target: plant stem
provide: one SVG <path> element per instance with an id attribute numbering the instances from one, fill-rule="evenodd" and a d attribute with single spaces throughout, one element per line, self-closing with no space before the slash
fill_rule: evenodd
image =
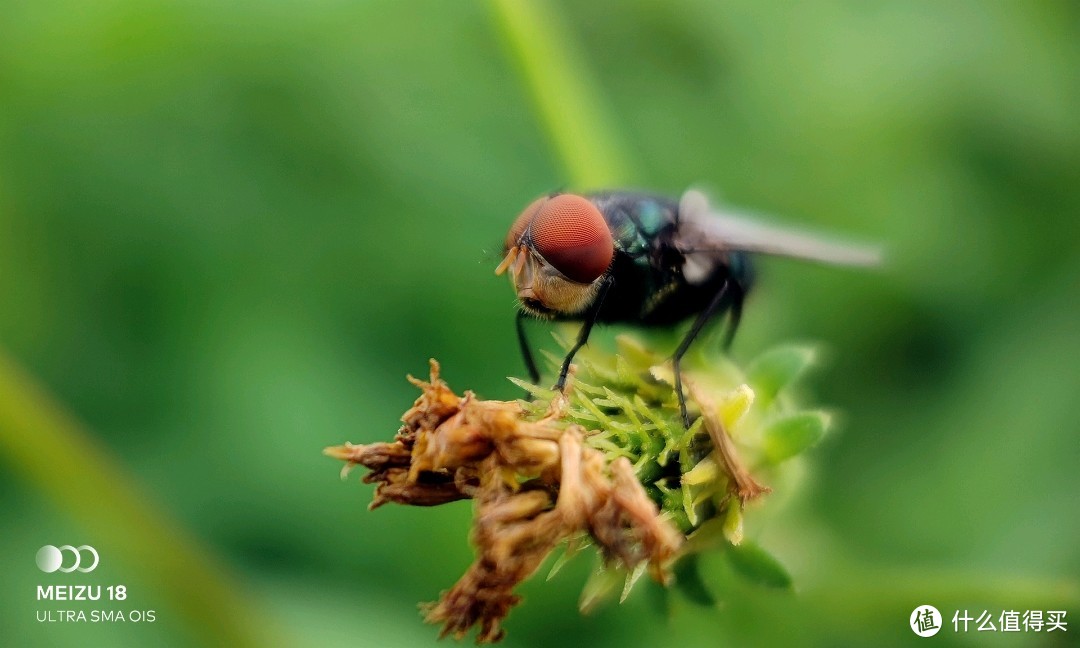
<path id="1" fill-rule="evenodd" d="M 580 46 L 573 36 L 573 30 L 548 3 L 529 0 L 491 0 L 491 6 L 500 31 L 512 52 L 540 119 L 571 182 L 583 188 L 617 187 L 632 181 L 633 177 L 625 147 L 615 128 L 596 81 L 590 73 Z"/>
<path id="2" fill-rule="evenodd" d="M 144 491 L 118 461 L 49 392 L 0 349 L 0 455 L 31 484 L 43 492 L 53 505 L 86 529 L 103 558 L 125 566 L 133 576 L 154 590 L 166 604 L 185 616 L 189 626 L 212 645 L 265 646 L 274 635 L 262 618 L 258 618 L 225 574 L 226 569 L 164 512 L 163 506 L 139 494 Z"/>

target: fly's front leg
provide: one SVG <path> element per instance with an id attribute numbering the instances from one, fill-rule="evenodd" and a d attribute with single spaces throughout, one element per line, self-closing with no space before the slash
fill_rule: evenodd
<path id="1" fill-rule="evenodd" d="M 515 322 L 520 351 L 530 379 L 532 383 L 537 384 L 541 378 L 533 356 L 524 328 L 524 321 L 527 314 L 523 311 L 518 311 Z"/>
<path id="2" fill-rule="evenodd" d="M 586 344 L 592 329 L 598 317 L 603 302 L 613 281 L 609 276 L 604 278 L 596 297 L 586 316 L 584 323 L 579 333 L 577 340 L 566 356 L 562 364 L 557 382 L 554 389 L 560 392 L 564 390 L 572 361 L 578 350 Z"/>

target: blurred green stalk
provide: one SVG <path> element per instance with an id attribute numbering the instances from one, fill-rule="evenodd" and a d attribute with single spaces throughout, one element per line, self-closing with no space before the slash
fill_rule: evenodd
<path id="1" fill-rule="evenodd" d="M 31 484 L 44 493 L 55 506 L 85 528 L 94 546 L 126 565 L 133 576 L 155 590 L 161 601 L 184 616 L 193 633 L 212 645 L 247 646 L 268 645 L 274 635 L 265 619 L 257 616 L 226 575 L 226 570 L 168 515 L 159 503 L 151 501 L 119 462 L 48 391 L 0 350 L 0 455 Z"/>
<path id="2" fill-rule="evenodd" d="M 540 119 L 571 182 L 577 187 L 593 189 L 622 186 L 634 179 L 624 143 L 618 135 L 597 83 L 584 63 L 585 58 L 572 30 L 549 3 L 526 0 L 491 0 L 491 6 L 502 36 L 511 50 Z"/>

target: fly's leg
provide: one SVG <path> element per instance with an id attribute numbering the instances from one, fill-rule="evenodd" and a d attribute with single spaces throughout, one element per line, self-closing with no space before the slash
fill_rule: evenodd
<path id="1" fill-rule="evenodd" d="M 535 384 L 539 382 L 540 375 L 533 356 L 524 328 L 524 321 L 527 314 L 523 311 L 518 311 L 515 321 L 518 341 L 522 357 L 531 382 Z"/>
<path id="2" fill-rule="evenodd" d="M 693 342 L 712 317 L 723 312 L 726 308 L 731 307 L 733 315 L 732 328 L 728 333 L 727 338 L 733 337 L 733 332 L 738 323 L 738 315 L 741 314 L 742 292 L 733 280 L 725 280 L 706 308 L 698 315 L 688 332 L 673 355 L 673 361 L 675 390 L 678 396 L 681 413 L 685 428 L 689 428 L 690 424 L 681 377 L 681 360 Z M 726 343 L 731 343 L 729 338 Z"/>
<path id="3" fill-rule="evenodd" d="M 575 343 L 566 356 L 562 364 L 557 382 L 554 389 L 560 392 L 564 390 L 571 363 L 575 355 L 581 347 L 585 345 L 599 314 L 601 306 L 613 280 L 609 277 L 605 278 L 589 311 Z"/>

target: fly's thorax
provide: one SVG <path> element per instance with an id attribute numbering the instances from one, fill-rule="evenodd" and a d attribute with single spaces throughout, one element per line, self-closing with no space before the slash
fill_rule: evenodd
<path id="1" fill-rule="evenodd" d="M 511 280 L 523 309 L 535 316 L 548 319 L 557 317 L 578 315 L 586 310 L 596 298 L 602 276 L 591 283 L 582 283 L 571 280 L 566 277 L 529 246 L 521 246 L 518 250 L 518 258 L 524 258 L 523 262 L 515 263 L 512 267 Z"/>
<path id="2" fill-rule="evenodd" d="M 603 214 L 611 231 L 616 248 L 633 258 L 646 255 L 675 224 L 677 204 L 665 197 L 631 192 L 609 192 L 594 195 L 593 199 Z"/>

